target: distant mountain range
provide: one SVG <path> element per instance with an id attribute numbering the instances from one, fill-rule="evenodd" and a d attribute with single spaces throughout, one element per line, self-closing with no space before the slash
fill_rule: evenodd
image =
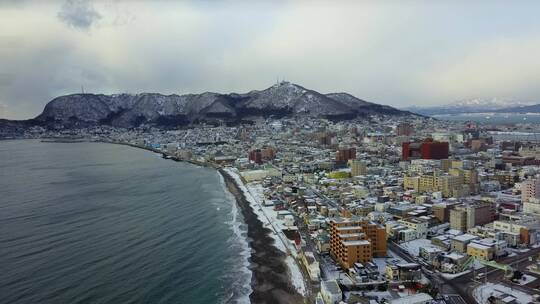
<path id="1" fill-rule="evenodd" d="M 439 106 L 432 106 L 420 107 L 416 106 L 405 108 L 406 110 L 419 114 L 428 116 L 469 113 L 495 112 L 516 113 L 539 112 L 540 105 L 534 105 L 530 102 L 511 101 L 494 98 L 492 99 L 474 99 L 459 101 L 457 102 Z"/>
<path id="2" fill-rule="evenodd" d="M 366 117 L 370 115 L 391 115 L 395 116 L 416 115 L 412 113 L 387 106 L 364 101 L 346 93 L 323 94 L 289 82 L 281 82 L 261 91 L 256 90 L 241 94 L 233 93 L 228 94 L 212 93 L 177 95 L 165 95 L 154 93 L 102 95 L 104 94 L 74 94 L 57 97 L 48 103 L 41 114 L 35 118 L 27 121 L 0 121 L 0 126 L 29 125 L 59 126 L 67 128 L 97 125 L 108 125 L 120 127 L 135 127 L 144 123 L 159 126 L 179 126 L 200 123 L 248 123 L 261 118 L 302 117 L 324 118 L 332 120 L 343 120 Z"/>

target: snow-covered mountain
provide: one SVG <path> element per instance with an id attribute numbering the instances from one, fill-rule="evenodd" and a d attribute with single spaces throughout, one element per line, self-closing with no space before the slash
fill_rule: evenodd
<path id="1" fill-rule="evenodd" d="M 323 94 L 289 82 L 282 82 L 260 91 L 256 90 L 241 94 L 234 93 L 224 94 L 210 92 L 199 94 L 175 95 L 165 95 L 154 93 L 105 95 L 101 94 L 75 94 L 57 97 L 46 105 L 42 114 L 35 118 L 36 122 L 45 124 L 82 125 L 108 124 L 113 126 L 128 127 L 136 126 L 142 123 L 149 123 L 157 125 L 182 125 L 200 122 L 236 122 L 249 121 L 262 117 L 294 117 L 299 116 L 323 118 L 338 120 L 343 119 L 350 119 L 374 114 L 397 115 L 413 115 L 412 113 L 385 106 L 364 101 L 346 93 L 339 93 Z"/>
<path id="2" fill-rule="evenodd" d="M 485 99 L 475 98 L 477 99 L 472 99 L 457 101 L 456 102 L 438 106 L 432 106 L 420 107 L 414 106 L 405 109 L 422 115 L 458 114 L 465 113 L 475 113 L 499 111 L 508 108 L 527 106 L 535 103 L 533 102 L 525 102 L 505 99 L 497 98 Z"/>

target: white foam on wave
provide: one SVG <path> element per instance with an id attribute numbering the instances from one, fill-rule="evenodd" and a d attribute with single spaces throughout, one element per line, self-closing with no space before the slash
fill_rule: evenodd
<path id="1" fill-rule="evenodd" d="M 231 204 L 231 220 L 226 222 L 232 230 L 233 234 L 228 240 L 232 247 L 240 249 L 239 250 L 240 259 L 235 255 L 234 260 L 237 264 L 226 278 L 232 280 L 232 289 L 228 296 L 222 299 L 221 303 L 250 303 L 249 295 L 251 294 L 252 290 L 251 285 L 252 275 L 249 259 L 251 252 L 247 237 L 247 226 L 241 219 L 241 214 L 236 202 L 236 198 L 228 190 L 223 177 L 220 173 L 220 182 L 228 200 Z"/>

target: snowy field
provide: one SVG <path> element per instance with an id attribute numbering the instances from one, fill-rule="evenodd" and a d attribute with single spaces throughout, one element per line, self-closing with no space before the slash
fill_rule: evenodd
<path id="1" fill-rule="evenodd" d="M 488 303 L 488 298 L 493 295 L 500 298 L 501 293 L 512 295 L 516 298 L 517 303 L 522 304 L 526 304 L 533 301 L 532 296 L 520 291 L 506 286 L 501 284 L 488 283 L 479 286 L 473 290 L 473 295 L 478 303 L 483 304 Z"/>

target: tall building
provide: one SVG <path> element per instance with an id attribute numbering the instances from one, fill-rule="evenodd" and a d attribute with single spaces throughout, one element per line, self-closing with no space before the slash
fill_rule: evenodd
<path id="1" fill-rule="evenodd" d="M 365 163 L 361 161 L 357 160 L 351 160 L 350 163 L 351 171 L 351 175 L 353 176 L 366 175 L 367 173 L 367 167 Z"/>
<path id="2" fill-rule="evenodd" d="M 372 260 L 373 256 L 380 257 L 386 256 L 386 231 L 384 227 L 360 217 L 354 217 L 350 218 L 332 218 L 329 220 L 330 228 L 330 253 L 339 264 L 345 269 L 352 268 L 356 262 L 365 263 Z"/>
<path id="3" fill-rule="evenodd" d="M 450 223 L 450 228 L 462 231 L 466 231 L 467 227 L 467 211 L 461 208 L 450 209 L 450 217 L 449 215 Z"/>
<path id="4" fill-rule="evenodd" d="M 398 125 L 396 129 L 396 135 L 399 136 L 408 136 L 412 135 L 413 131 L 413 128 L 411 124 L 405 122 L 398 124 Z"/>
<path id="5" fill-rule="evenodd" d="M 255 149 L 249 152 L 249 160 L 254 162 L 258 164 L 260 164 L 264 161 L 270 160 L 275 158 L 276 154 L 276 149 L 272 147 L 264 147 L 260 149 Z"/>
<path id="6" fill-rule="evenodd" d="M 254 162 L 258 164 L 261 164 L 262 162 L 262 153 L 260 149 L 256 149 L 249 152 L 249 160 Z"/>
<path id="7" fill-rule="evenodd" d="M 406 142 L 402 143 L 402 160 L 420 159 L 447 159 L 449 154 L 449 142 L 436 142 L 431 139 L 427 139 L 423 142 Z"/>
<path id="8" fill-rule="evenodd" d="M 527 202 L 530 198 L 540 199 L 540 178 L 535 178 L 537 179 L 528 179 L 521 183 L 521 192 L 522 192 L 521 196 L 522 202 Z"/>
<path id="9" fill-rule="evenodd" d="M 492 203 L 486 202 L 478 202 L 474 202 L 464 205 L 456 206 L 454 209 L 450 210 L 450 225 L 452 229 L 457 229 L 463 231 L 467 231 L 467 229 L 477 226 L 482 225 L 495 221 L 496 211 Z"/>
<path id="10" fill-rule="evenodd" d="M 432 208 L 433 212 L 433 214 L 441 223 L 445 223 L 450 221 L 450 210 L 454 209 L 455 204 L 451 203 L 440 203 L 438 204 L 434 204 Z"/>
<path id="11" fill-rule="evenodd" d="M 353 147 L 349 147 L 351 148 L 339 148 L 337 152 L 336 153 L 336 163 L 339 163 L 343 164 L 347 162 L 348 160 L 352 160 L 356 159 L 356 149 Z"/>

